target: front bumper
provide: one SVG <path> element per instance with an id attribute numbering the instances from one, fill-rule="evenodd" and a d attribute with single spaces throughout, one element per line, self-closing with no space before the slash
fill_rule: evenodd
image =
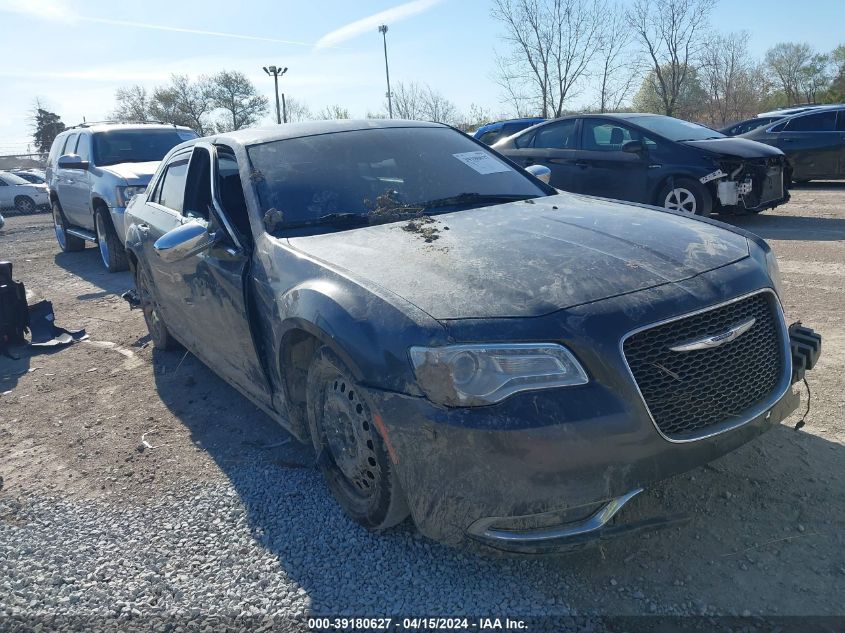
<path id="1" fill-rule="evenodd" d="M 495 331 L 513 339 L 559 341 L 571 349 L 591 374 L 591 382 L 580 386 L 516 395 L 494 406 L 471 408 L 448 408 L 435 405 L 424 398 L 373 390 L 374 405 L 382 418 L 400 481 L 419 531 L 434 539 L 455 545 L 468 538 L 498 549 L 522 552 L 555 551 L 635 531 L 678 524 L 679 517 L 659 518 L 635 524 L 614 524 L 613 517 L 640 489 L 715 460 L 779 424 L 795 410 L 801 400 L 789 385 L 799 379 L 790 366 L 774 398 L 743 424 L 708 437 L 684 442 L 670 442 L 658 432 L 619 351 L 619 340 L 636 327 L 688 312 L 689 296 L 695 296 L 705 305 L 714 305 L 760 288 L 762 270 L 748 258 L 734 265 L 681 282 L 531 320 L 511 320 L 506 331 L 499 322 L 450 325 L 453 340 L 493 340 Z M 802 334 L 801 344 L 811 348 L 802 367 L 812 367 L 820 349 L 804 332 L 789 331 L 795 359 L 795 334 Z"/>
<path id="2" fill-rule="evenodd" d="M 123 244 L 125 244 L 126 235 L 125 234 L 125 207 L 118 207 L 109 207 L 109 211 L 116 234 Z"/>

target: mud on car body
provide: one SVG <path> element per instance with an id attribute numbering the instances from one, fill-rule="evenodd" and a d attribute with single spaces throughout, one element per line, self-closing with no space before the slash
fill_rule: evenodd
<path id="1" fill-rule="evenodd" d="M 655 481 L 710 461 L 779 423 L 796 405 L 790 336 L 781 311 L 775 258 L 762 239 L 712 221 L 656 209 L 556 191 L 484 145 L 449 127 L 408 121 L 297 123 L 268 130 L 245 130 L 185 143 L 168 153 L 148 188 L 127 207 L 127 247 L 144 315 L 156 346 L 167 348 L 178 341 L 304 442 L 311 443 L 331 491 L 349 516 L 372 529 L 385 529 L 410 516 L 424 535 L 450 543 L 471 539 L 509 550 L 559 548 L 627 528 L 610 524 L 625 503 Z M 812 331 L 804 331 L 802 371 L 813 366 L 819 347 Z"/>

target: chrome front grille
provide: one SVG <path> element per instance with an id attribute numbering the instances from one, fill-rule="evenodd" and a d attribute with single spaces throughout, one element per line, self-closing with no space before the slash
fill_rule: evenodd
<path id="1" fill-rule="evenodd" d="M 775 296 L 769 292 L 762 292 L 709 310 L 636 332 L 624 339 L 623 352 L 632 374 L 657 427 L 667 438 L 678 441 L 694 439 L 739 424 L 748 418 L 749 412 L 773 398 L 784 377 L 787 361 L 784 351 L 784 333 Z M 748 323 L 752 319 L 754 324 L 735 339 L 719 344 L 719 336 Z M 714 346 L 690 351 L 674 351 L 669 348 L 689 349 L 691 342 L 701 341 L 715 336 Z"/>

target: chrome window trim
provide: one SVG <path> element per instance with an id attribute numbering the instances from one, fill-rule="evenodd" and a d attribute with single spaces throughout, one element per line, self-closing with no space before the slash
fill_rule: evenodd
<path id="1" fill-rule="evenodd" d="M 684 444 L 710 438 L 743 426 L 772 408 L 787 392 L 791 386 L 792 362 L 788 331 L 781 303 L 776 293 L 770 288 L 763 288 L 708 307 L 663 320 L 634 329 L 623 336 L 619 344 L 619 350 L 628 373 L 657 432 L 666 441 L 676 444 Z M 776 307 L 776 318 L 780 325 L 781 347 L 784 358 L 784 371 L 773 397 L 750 409 L 748 414 L 738 421 L 727 426 L 717 425 L 717 430 L 703 433 L 694 437 L 679 439 L 673 439 L 664 434 L 657 424 L 634 376 L 624 352 L 624 344 L 627 339 L 641 332 L 673 322 L 717 309 L 749 298 L 763 293 L 771 295 Z"/>

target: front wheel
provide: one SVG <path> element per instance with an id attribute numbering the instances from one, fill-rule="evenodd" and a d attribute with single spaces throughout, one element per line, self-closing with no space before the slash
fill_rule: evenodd
<path id="1" fill-rule="evenodd" d="M 128 269 L 128 261 L 124 247 L 117 235 L 112 222 L 111 217 L 107 208 L 101 206 L 96 209 L 95 216 L 95 226 L 98 246 L 102 261 L 109 272 L 120 272 Z"/>
<path id="2" fill-rule="evenodd" d="M 712 198 L 709 191 L 701 184 L 691 178 L 675 178 L 669 180 L 659 193 L 657 201 L 658 205 L 674 211 L 703 216 L 710 215 L 712 208 Z"/>
<path id="3" fill-rule="evenodd" d="M 52 211 L 54 222 L 54 227 L 56 238 L 60 248 L 64 252 L 76 252 L 85 249 L 85 240 L 79 237 L 72 235 L 67 232 L 67 225 L 58 202 L 54 201 L 52 204 Z"/>
<path id="4" fill-rule="evenodd" d="M 154 294 L 152 281 L 145 267 L 139 263 L 137 267 L 136 278 L 136 285 L 143 314 L 151 339 L 155 348 L 163 350 L 177 349 L 179 345 L 170 333 L 164 321 Z"/>
<path id="5" fill-rule="evenodd" d="M 373 411 L 365 394 L 352 379 L 350 371 L 329 347 L 321 347 L 316 352 L 309 368 L 307 380 L 307 407 L 310 432 L 321 470 L 332 493 L 345 512 L 353 519 L 369 529 L 380 530 L 396 525 L 406 518 L 409 512 L 404 494 L 400 487 L 393 462 L 389 459 L 385 444 L 376 427 Z"/>

